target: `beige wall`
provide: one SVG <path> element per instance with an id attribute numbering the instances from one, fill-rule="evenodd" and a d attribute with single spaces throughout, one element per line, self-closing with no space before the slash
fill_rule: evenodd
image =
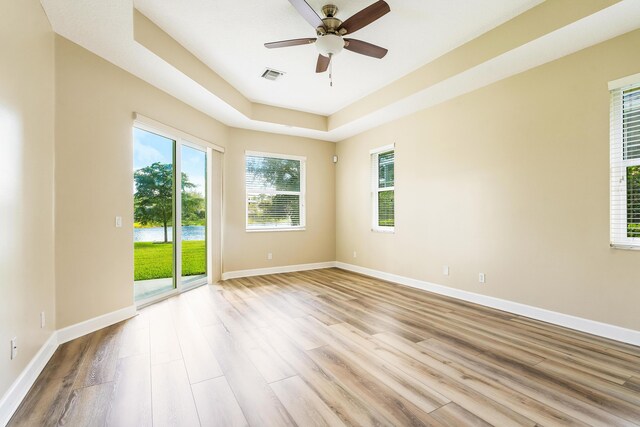
<path id="1" fill-rule="evenodd" d="M 0 391 L 0 398 L 52 333 L 55 322 L 53 236 L 54 82 L 53 78 L 54 56 L 53 33 L 38 0 L 2 0 L 0 19 L 0 128 L 2 135 L 0 142 L 0 222 L 2 229 L 0 247 Z M 9 341 L 14 336 L 18 338 L 19 352 L 16 359 L 9 361 Z M 46 312 L 48 323 L 45 329 L 40 328 L 40 311 Z"/>
<path id="2" fill-rule="evenodd" d="M 225 220 L 223 263 L 225 272 L 278 266 L 335 261 L 335 166 L 332 160 L 336 148 L 335 143 L 231 128 L 225 156 Z M 257 232 L 245 232 L 244 154 L 246 150 L 295 155 L 306 156 L 306 231 Z M 267 260 L 267 255 L 270 251 L 273 255 L 273 260 Z"/>
<path id="3" fill-rule="evenodd" d="M 224 271 L 335 260 L 335 215 L 334 166 L 331 160 L 336 144 L 294 137 L 231 129 L 153 87 L 64 38 L 56 36 L 56 284 L 58 324 L 60 328 L 133 305 L 133 270 L 132 121 L 132 113 L 136 112 L 227 148 L 224 157 L 224 203 L 226 218 L 224 233 Z M 244 149 L 304 155 L 308 157 L 308 194 L 307 221 L 309 225 L 306 232 L 248 233 L 244 231 Z M 115 215 L 123 216 L 123 228 L 114 228 Z M 267 263 L 265 254 L 270 250 L 275 258 Z"/>
<path id="4" fill-rule="evenodd" d="M 133 111 L 207 140 L 224 146 L 228 131 L 225 126 L 60 36 L 56 36 L 56 282 L 58 329 L 73 324 L 132 305 L 133 301 L 133 208 L 132 139 Z M 115 228 L 114 219 L 117 214 L 123 217 L 123 228 Z"/>
<path id="5" fill-rule="evenodd" d="M 341 261 L 638 330 L 640 326 L 637 304 L 640 299 L 640 252 L 609 249 L 609 103 L 607 81 L 640 72 L 640 57 L 634 54 L 640 44 L 640 31 L 636 31 L 527 72 L 339 143 L 337 150 L 340 159 L 337 170 L 337 259 Z M 370 170 L 369 149 L 396 142 L 396 233 L 384 234 L 370 232 Z M 487 284 L 478 284 L 478 272 L 487 273 Z M 449 266 L 452 274 L 446 278 L 442 273 L 443 264 Z"/>

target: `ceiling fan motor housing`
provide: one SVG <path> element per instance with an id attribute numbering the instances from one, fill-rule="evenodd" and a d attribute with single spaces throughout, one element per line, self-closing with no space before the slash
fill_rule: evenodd
<path id="1" fill-rule="evenodd" d="M 342 24 L 341 20 L 335 17 L 338 12 L 338 7 L 332 4 L 327 5 L 323 6 L 322 11 L 323 15 L 326 17 L 322 19 L 323 25 L 316 28 L 318 36 L 321 36 L 327 34 L 334 34 L 345 35 L 338 30 Z"/>

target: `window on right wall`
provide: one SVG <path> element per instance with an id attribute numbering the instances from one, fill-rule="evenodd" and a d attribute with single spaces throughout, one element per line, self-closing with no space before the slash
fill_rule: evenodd
<path id="1" fill-rule="evenodd" d="M 383 232 L 394 232 L 395 220 L 395 181 L 394 174 L 395 152 L 394 145 L 389 145 L 371 151 L 372 181 L 372 230 Z"/>
<path id="2" fill-rule="evenodd" d="M 634 84 L 628 84 L 627 78 L 624 86 L 611 88 L 611 130 L 610 147 L 611 157 L 610 163 L 611 169 L 611 199 L 610 203 L 611 213 L 611 245 L 615 247 L 640 249 L 640 75 Z"/>

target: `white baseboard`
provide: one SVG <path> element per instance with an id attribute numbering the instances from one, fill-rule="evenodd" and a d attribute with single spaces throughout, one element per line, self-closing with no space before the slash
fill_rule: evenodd
<path id="1" fill-rule="evenodd" d="M 265 275 L 283 273 L 301 271 L 319 269 L 330 268 L 335 267 L 336 263 L 333 261 L 328 262 L 316 263 L 294 265 L 274 267 L 226 272 L 222 274 L 222 280 L 246 277 Z"/>
<path id="2" fill-rule="evenodd" d="M 55 332 L 54 331 L 18 377 L 13 383 L 0 400 L 0 426 L 4 426 L 7 424 L 34 383 L 55 351 L 58 345 Z"/>
<path id="3" fill-rule="evenodd" d="M 335 267 L 392 282 L 478 304 L 546 322 L 618 341 L 640 346 L 640 331 L 633 330 L 613 325 L 565 314 L 523 304 L 431 283 L 341 262 L 336 262 Z"/>
<path id="4" fill-rule="evenodd" d="M 135 316 L 137 312 L 135 306 L 131 306 L 55 331 L 54 331 L 0 400 L 0 427 L 7 424 L 34 383 L 54 353 L 58 346 L 74 339 Z"/>
<path id="5" fill-rule="evenodd" d="M 87 320 L 58 330 L 57 335 L 58 344 L 62 344 L 77 338 L 114 324 L 125 320 L 135 316 L 137 313 L 136 305 L 133 305 L 128 307 Z"/>

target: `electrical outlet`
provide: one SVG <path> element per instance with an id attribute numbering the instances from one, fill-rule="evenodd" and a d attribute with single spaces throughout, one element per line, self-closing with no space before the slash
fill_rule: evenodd
<path id="1" fill-rule="evenodd" d="M 353 258 L 357 258 L 357 252 L 355 251 L 353 251 Z"/>
<path id="2" fill-rule="evenodd" d="M 18 351 L 17 341 L 17 337 L 14 337 L 11 341 L 11 360 L 15 359 L 17 357 Z"/>
<path id="3" fill-rule="evenodd" d="M 486 283 L 486 277 L 485 273 L 479 273 L 479 282 L 482 283 Z"/>
<path id="4" fill-rule="evenodd" d="M 449 276 L 449 266 L 445 266 L 447 265 L 443 266 L 443 275 L 448 276 Z"/>
<path id="5" fill-rule="evenodd" d="M 46 324 L 46 320 L 45 313 L 46 312 L 42 311 L 40 316 L 40 320 L 41 328 L 44 328 Z"/>
<path id="6" fill-rule="evenodd" d="M 267 259 L 270 260 L 274 259 L 273 258 L 273 257 L 272 253 L 268 253 L 267 255 Z"/>

